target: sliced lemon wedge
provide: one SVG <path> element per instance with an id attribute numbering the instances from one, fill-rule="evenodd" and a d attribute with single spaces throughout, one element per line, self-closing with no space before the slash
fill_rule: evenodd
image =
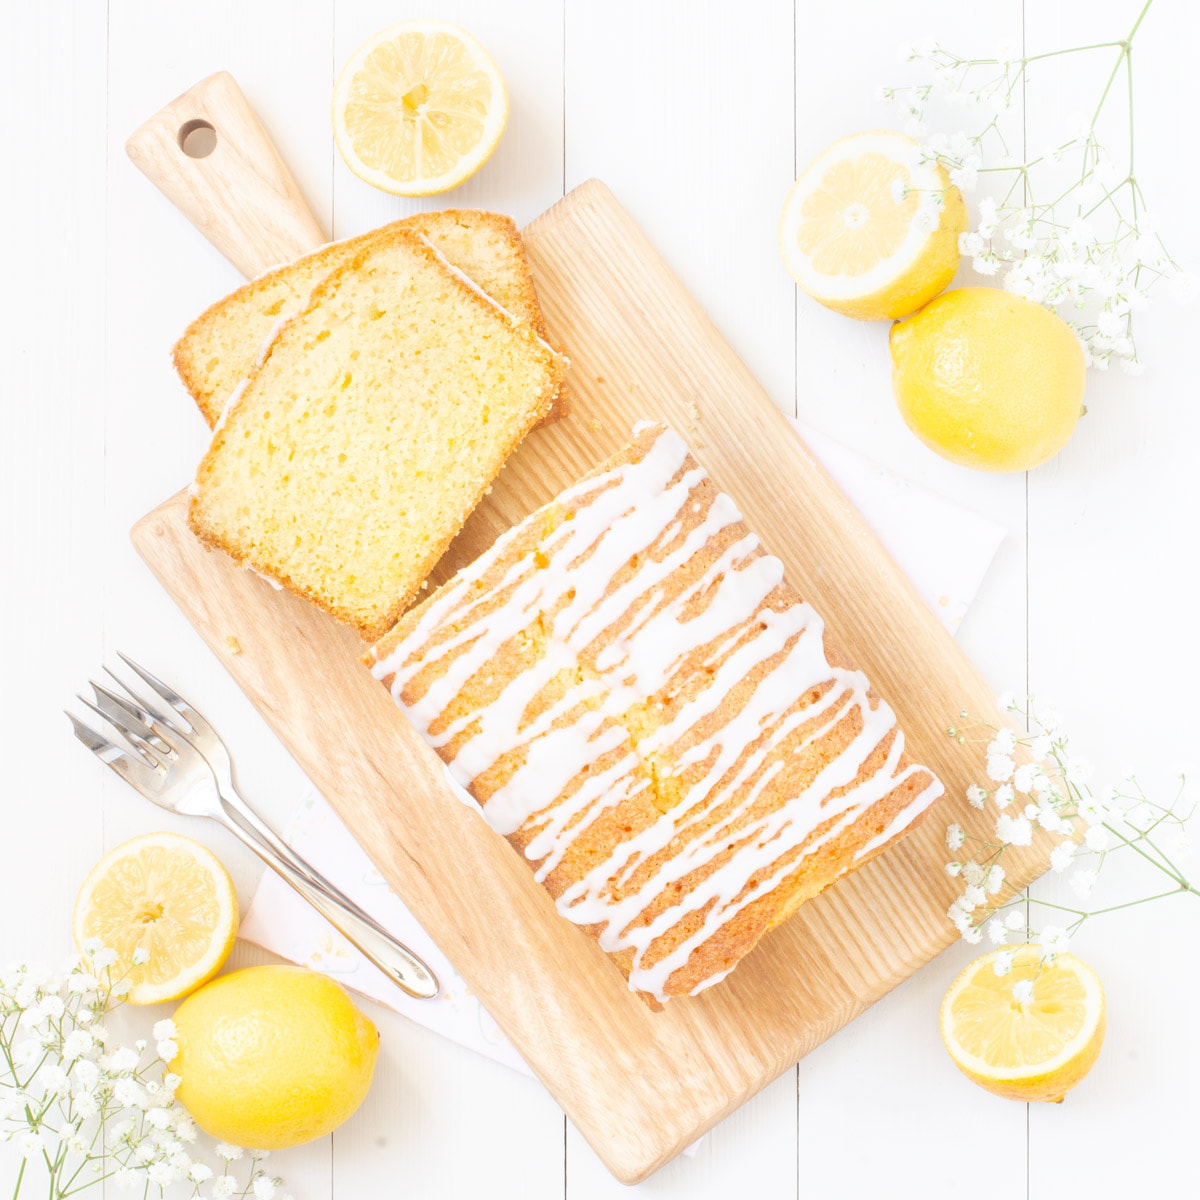
<path id="1" fill-rule="evenodd" d="M 343 67 L 333 91 L 333 124 L 336 144 L 347 165 L 359 178 L 386 191 L 403 196 L 425 196 L 449 190 L 472 176 L 490 158 L 505 128 L 508 115 L 507 91 L 499 69 L 483 47 L 463 29 L 445 22 L 421 20 L 399 23 L 379 32 L 358 48 Z"/>
<path id="2" fill-rule="evenodd" d="M 917 142 L 894 130 L 855 134 L 830 145 L 797 179 L 785 203 L 779 229 L 780 250 L 786 267 L 802 290 L 828 308 L 862 320 L 897 319 L 915 312 L 952 282 L 959 262 L 958 237 L 967 227 L 966 206 L 940 164 L 920 162 Z"/>
<path id="3" fill-rule="evenodd" d="M 109 980 L 130 979 L 129 1002 L 144 1005 L 176 999 L 192 991 L 216 974 L 232 950 L 238 924 L 237 895 L 228 872 L 208 848 L 184 836 L 165 832 L 143 835 L 115 847 L 96 864 L 83 883 L 74 909 L 74 936 L 81 953 L 93 938 L 116 954 L 116 962 L 109 967 Z M 134 964 L 135 952 L 141 949 L 148 957 L 144 963 Z"/>
<path id="4" fill-rule="evenodd" d="M 994 967 L 1003 950 L 975 958 L 951 985 L 941 1005 L 940 1020 L 942 1038 L 955 1064 L 976 1083 L 999 1096 L 1022 1101 L 1058 1101 L 1085 1076 L 1098 1059 L 1106 1024 L 1105 996 L 1098 977 L 1083 961 L 1068 953 L 1059 953 L 1052 964 L 1043 966 L 1038 946 L 1022 946 L 1015 952 L 1010 973 L 998 976 Z"/>

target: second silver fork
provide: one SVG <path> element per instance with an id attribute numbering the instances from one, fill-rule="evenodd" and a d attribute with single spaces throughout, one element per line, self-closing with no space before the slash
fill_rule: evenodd
<path id="1" fill-rule="evenodd" d="M 121 733 L 133 754 L 68 713 L 77 738 L 146 798 L 172 812 L 214 818 L 247 845 L 406 993 L 420 999 L 437 995 L 438 982 L 426 964 L 292 850 L 241 798 L 234 785 L 230 755 L 217 733 L 204 717 L 166 684 L 122 654 L 123 661 L 157 697 L 156 704 L 109 671 L 123 695 L 93 681 L 94 701 L 79 697 L 86 706 Z"/>

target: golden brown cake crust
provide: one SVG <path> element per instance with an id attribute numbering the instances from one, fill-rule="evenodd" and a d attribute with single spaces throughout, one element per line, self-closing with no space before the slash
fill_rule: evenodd
<path id="1" fill-rule="evenodd" d="M 911 762 L 889 708 L 848 661 L 729 504 L 669 431 L 650 426 L 630 446 L 500 540 L 492 550 L 412 611 L 363 658 L 481 806 L 485 816 L 535 868 L 562 913 L 598 939 L 634 987 L 659 999 L 691 993 L 725 975 L 767 932 L 848 870 L 860 866 L 917 823 L 941 789 L 931 773 Z M 662 473 L 674 471 L 662 491 L 633 489 L 628 471 L 659 451 L 668 435 L 677 447 Z M 538 771 L 554 768 L 555 756 L 537 757 L 557 737 L 573 767 L 542 786 Z M 610 500 L 614 525 L 571 533 L 623 486 L 630 498 Z M 636 845 L 635 869 L 597 882 Z M 663 640 L 680 653 L 669 670 L 653 664 Z M 636 549 L 625 562 L 602 546 L 609 535 Z M 636 530 L 638 506 L 659 509 L 646 530 Z M 568 562 L 572 536 L 590 548 Z M 732 605 L 725 587 L 752 589 Z M 577 632 L 607 602 L 606 618 Z M 599 799 L 585 802 L 590 778 L 597 781 Z M 714 913 L 728 913 L 711 931 L 705 924 Z M 469 657 L 484 638 L 488 653 Z"/>
<path id="2" fill-rule="evenodd" d="M 225 409 L 208 450 L 200 464 L 189 504 L 188 525 L 207 547 L 223 551 L 239 563 L 269 576 L 283 587 L 307 599 L 340 620 L 355 626 L 365 639 L 377 638 L 391 628 L 419 591 L 425 579 L 490 485 L 491 477 L 481 479 L 473 497 L 423 551 L 420 568 L 387 609 L 368 621 L 353 609 L 334 602 L 274 562 L 256 561 L 240 546 L 221 533 L 205 515 L 204 490 L 211 485 L 219 457 L 247 422 L 254 422 L 259 406 L 270 401 L 268 376 L 275 356 L 291 355 L 303 359 L 304 320 L 337 296 L 342 285 L 351 283 L 385 245 L 396 246 L 435 268 L 443 285 L 488 321 L 524 341 L 545 366 L 544 385 L 539 394 L 528 398 L 526 415 L 498 453 L 497 471 L 528 432 L 544 418 L 565 377 L 565 362 L 546 348 L 528 325 L 513 324 L 479 291 L 448 266 L 440 254 L 416 231 L 390 226 L 386 236 L 367 238 L 356 254 L 336 267 L 316 286 L 304 308 L 281 324 L 253 372 Z"/>

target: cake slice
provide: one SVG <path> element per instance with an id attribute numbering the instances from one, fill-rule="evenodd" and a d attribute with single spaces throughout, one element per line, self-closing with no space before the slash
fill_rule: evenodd
<path id="1" fill-rule="evenodd" d="M 234 390 L 249 374 L 280 320 L 300 310 L 319 281 L 372 245 L 388 240 L 401 229 L 422 234 L 459 270 L 500 305 L 544 340 L 548 339 L 520 234 L 511 218 L 491 212 L 452 210 L 418 214 L 344 241 L 332 243 L 292 263 L 271 270 L 212 305 L 188 327 L 173 349 L 174 367 L 211 428 Z"/>
<path id="2" fill-rule="evenodd" d="M 544 417 L 563 379 L 565 364 L 527 325 L 516 324 L 412 230 L 398 230 L 370 242 L 318 284 L 302 311 L 281 325 L 259 365 L 225 409 L 197 475 L 189 510 L 190 525 L 203 541 L 319 604 L 369 637 L 377 637 L 395 622 L 524 435 Z"/>
<path id="3" fill-rule="evenodd" d="M 784 579 L 782 563 L 771 557 L 672 430 L 655 425 L 640 427 L 628 448 L 501 537 L 488 551 L 407 614 L 363 659 L 478 804 L 486 821 L 525 856 L 565 917 L 593 935 L 638 992 L 657 1001 L 700 991 L 726 976 L 766 933 L 844 874 L 864 864 L 913 827 L 943 789 L 931 772 L 909 760 L 894 714 L 826 634 L 821 618 Z"/>

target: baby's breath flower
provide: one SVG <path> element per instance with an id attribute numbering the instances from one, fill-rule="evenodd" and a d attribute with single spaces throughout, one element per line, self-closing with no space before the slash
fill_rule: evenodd
<path id="1" fill-rule="evenodd" d="M 1008 806 L 1014 799 L 1014 790 L 1011 784 L 1005 784 L 995 790 L 994 798 L 997 808 L 1002 810 Z"/>
<path id="2" fill-rule="evenodd" d="M 1014 772 L 1014 762 L 1012 758 L 1006 755 L 996 754 L 988 754 L 986 768 L 988 777 L 992 780 L 998 782 L 1004 782 L 1010 779 Z"/>
<path id="3" fill-rule="evenodd" d="M 1032 1001 L 1033 993 L 1033 981 L 1026 979 L 1016 981 L 1013 985 L 1013 995 L 1014 999 L 1018 1004 L 1025 1005 Z"/>
<path id="4" fill-rule="evenodd" d="M 98 970 L 103 971 L 113 966 L 117 961 L 117 955 L 115 950 L 107 947 L 100 947 L 94 951 L 91 955 L 93 966 Z"/>
<path id="5" fill-rule="evenodd" d="M 264 1175 L 254 1180 L 253 1193 L 255 1200 L 274 1200 L 277 1188 L 277 1181 Z"/>
<path id="6" fill-rule="evenodd" d="M 984 885 L 986 891 L 990 896 L 998 893 L 1002 888 L 1006 875 L 1004 867 L 997 863 L 993 863 L 987 870 Z"/>
<path id="7" fill-rule="evenodd" d="M 996 826 L 996 835 L 999 840 L 1016 846 L 1029 846 L 1032 841 L 1032 829 L 1029 819 L 1023 816 L 1014 818 L 1003 812 L 997 819 Z"/>
<path id="8" fill-rule="evenodd" d="M 1088 850 L 1095 852 L 1102 852 L 1108 849 L 1111 843 L 1110 835 L 1102 825 L 1093 825 L 1087 829 L 1085 836 L 1085 844 Z"/>
<path id="9" fill-rule="evenodd" d="M 1011 931 L 1015 931 L 1025 928 L 1025 919 L 1020 911 L 1013 909 L 1007 915 L 1005 919 L 1006 927 Z"/>
<path id="10" fill-rule="evenodd" d="M 948 825 L 946 832 L 946 842 L 948 849 L 952 852 L 956 851 L 961 848 L 965 841 L 965 834 L 961 826 L 956 823 Z"/>
<path id="11" fill-rule="evenodd" d="M 236 1146 L 225 1142 L 220 1142 L 215 1148 L 215 1153 L 222 1159 L 227 1162 L 235 1161 L 241 1158 L 243 1154 L 242 1148 Z"/>
<path id="12" fill-rule="evenodd" d="M 156 1042 L 156 1053 L 161 1060 L 168 1063 L 172 1061 L 178 1053 L 178 1044 L 173 1040 L 166 1039 Z"/>
<path id="13" fill-rule="evenodd" d="M 964 864 L 963 871 L 963 876 L 967 884 L 977 886 L 981 884 L 985 877 L 985 870 L 978 862 L 973 860 Z"/>
<path id="14" fill-rule="evenodd" d="M 991 942 L 996 945 L 1004 944 L 1007 940 L 1008 932 L 1002 920 L 997 917 L 993 917 L 986 923 L 986 932 Z"/>
<path id="15" fill-rule="evenodd" d="M 1065 871 L 1071 866 L 1076 850 L 1075 844 L 1069 841 L 1064 841 L 1054 848 L 1051 854 L 1050 861 L 1052 869 L 1057 873 L 1061 873 Z"/>
<path id="16" fill-rule="evenodd" d="M 973 784 L 967 788 L 966 795 L 967 799 L 971 806 L 982 811 L 988 795 L 988 791 L 977 785 Z"/>
<path id="17" fill-rule="evenodd" d="M 1003 951 L 997 954 L 993 962 L 993 970 L 996 975 L 1002 977 L 1006 976 L 1011 973 L 1012 968 L 1015 957 L 1015 952 L 1011 951 Z"/>
<path id="18" fill-rule="evenodd" d="M 962 872 L 964 864 L 959 861 L 952 861 L 944 865 L 946 872 L 951 878 L 958 877 Z"/>
<path id="19" fill-rule="evenodd" d="M 150 955 L 148 950 L 144 947 L 139 946 L 135 948 L 131 956 L 132 965 L 137 966 L 145 965 L 149 961 Z"/>

